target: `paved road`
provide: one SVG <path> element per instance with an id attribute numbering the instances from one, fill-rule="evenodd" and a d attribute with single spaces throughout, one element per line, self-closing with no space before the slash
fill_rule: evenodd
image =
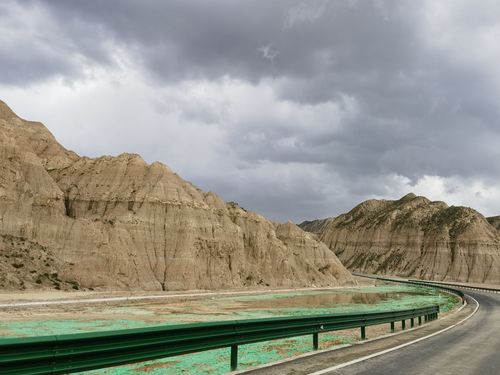
<path id="1" fill-rule="evenodd" d="M 418 374 L 460 375 L 465 374 L 496 375 L 500 374 L 500 295 L 465 291 L 480 303 L 480 308 L 476 314 L 462 325 L 456 327 L 444 333 L 396 351 L 327 373 L 344 375 L 359 374 L 376 375 L 399 374 L 411 375 Z"/>

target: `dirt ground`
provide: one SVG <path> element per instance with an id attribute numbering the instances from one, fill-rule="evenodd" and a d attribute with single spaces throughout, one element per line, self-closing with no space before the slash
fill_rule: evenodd
<path id="1" fill-rule="evenodd" d="M 199 295 L 237 295 L 261 293 L 273 293 L 279 291 L 323 290 L 345 289 L 351 287 L 339 286 L 327 288 L 296 288 L 292 289 L 288 288 L 246 288 L 226 290 L 211 291 L 207 290 L 200 290 L 156 292 L 134 291 L 60 291 L 52 289 L 40 289 L 28 291 L 0 291 L 0 304 L 42 301 L 54 301 L 102 298 L 133 297 L 144 297 L 151 296 L 158 297 L 163 296 L 190 295 L 194 294 Z M 363 287 L 376 284 L 375 280 L 354 276 L 357 282 L 359 287 Z"/>
<path id="2" fill-rule="evenodd" d="M 248 290 L 211 292 L 203 291 L 160 293 L 145 295 L 127 292 L 83 292 L 5 293 L 0 297 L 0 336 L 11 337 L 34 336 L 119 329 L 203 321 L 258 318 L 262 317 L 336 313 L 341 312 L 396 309 L 437 303 L 454 308 L 440 317 L 448 315 L 458 307 L 448 295 L 404 285 L 386 284 L 365 279 L 356 287 L 349 288 L 313 289 Z M 222 374 L 227 372 L 228 353 L 221 349 L 213 353 L 206 352 L 92 372 L 92 374 L 120 375 L 139 374 Z M 311 348 L 310 336 L 242 346 L 242 367 L 250 367 L 309 352 Z M 353 329 L 320 334 L 320 349 L 360 342 L 360 329 Z M 366 327 L 366 334 L 369 339 L 386 335 L 390 332 L 389 324 Z M 401 331 L 401 324 L 396 324 L 396 331 Z"/>
<path id="3" fill-rule="evenodd" d="M 416 298 L 420 304 L 443 303 L 443 295 L 420 296 L 419 292 L 405 286 L 375 285 L 371 282 L 353 288 L 260 290 L 246 291 L 167 293 L 152 295 L 140 295 L 108 292 L 104 293 L 88 292 L 65 293 L 61 292 L 33 293 L 25 293 L 21 295 L 3 294 L 0 304 L 0 334 L 7 336 L 27 336 L 51 334 L 76 333 L 89 331 L 134 328 L 147 326 L 221 320 L 261 318 L 273 316 L 324 314 L 352 311 L 358 309 L 377 309 L 398 308 L 400 303 L 403 308 L 409 308 Z M 367 329 L 378 335 L 377 327 Z"/>

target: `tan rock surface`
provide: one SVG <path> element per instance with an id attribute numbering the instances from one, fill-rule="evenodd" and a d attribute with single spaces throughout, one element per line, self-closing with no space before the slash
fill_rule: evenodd
<path id="1" fill-rule="evenodd" d="M 162 163 L 147 164 L 139 155 L 123 154 L 117 157 L 106 156 L 94 159 L 79 156 L 63 148 L 42 124 L 21 120 L 0 100 L 0 269 L 4 276 L 0 278 L 0 288 L 32 288 L 39 287 L 165 290 L 233 288 L 245 286 L 261 286 L 284 287 L 341 285 L 354 282 L 350 274 L 326 246 L 291 223 L 278 225 L 233 203 L 226 203 L 213 193 L 205 193 L 182 179 Z"/>
<path id="2" fill-rule="evenodd" d="M 330 220 L 323 226 L 318 234 L 320 239 L 335 252 L 341 261 L 352 271 L 413 277 L 428 279 L 500 284 L 500 233 L 478 212 L 470 208 L 449 206 L 443 202 L 432 202 L 425 198 L 409 194 L 398 201 L 382 200 L 367 200 L 348 212 Z M 302 228 L 315 227 L 309 223 Z"/>

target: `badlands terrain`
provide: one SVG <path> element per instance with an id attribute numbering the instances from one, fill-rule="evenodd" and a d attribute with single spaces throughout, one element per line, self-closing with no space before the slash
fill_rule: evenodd
<path id="1" fill-rule="evenodd" d="M 424 197 L 409 194 L 398 200 L 369 200 L 360 204 L 348 212 L 337 217 L 305 222 L 299 225 L 305 230 L 312 232 L 334 252 L 348 269 L 359 272 L 441 280 L 496 284 L 500 282 L 500 217 L 487 218 L 471 208 L 450 206 L 443 202 L 433 202 Z"/>
<path id="2" fill-rule="evenodd" d="M 327 246 L 292 223 L 276 224 L 233 203 L 226 203 L 214 193 L 202 191 L 183 179 L 159 162 L 148 164 L 138 155 L 128 154 L 95 158 L 82 157 L 60 145 L 42 123 L 22 120 L 5 103 L 0 101 L 0 288 L 4 290 L 44 289 L 71 290 L 93 289 L 146 290 L 225 289 L 253 286 L 285 287 L 346 285 L 355 283 L 351 275 Z"/>
<path id="3" fill-rule="evenodd" d="M 147 164 L 139 155 L 131 154 L 94 158 L 82 157 L 60 145 L 43 124 L 22 119 L 0 100 L 0 289 L 5 290 L 157 290 L 234 289 L 246 287 L 315 287 L 352 285 L 356 283 L 344 265 L 351 271 L 441 280 L 496 284 L 500 283 L 500 216 L 487 218 L 471 208 L 450 206 L 410 194 L 398 200 L 370 200 L 337 217 L 305 222 L 299 227 L 292 223 L 277 224 L 232 202 L 227 203 L 212 192 L 205 193 L 158 162 Z"/>

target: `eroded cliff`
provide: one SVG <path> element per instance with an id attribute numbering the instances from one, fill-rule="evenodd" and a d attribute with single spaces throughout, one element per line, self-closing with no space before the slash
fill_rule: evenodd
<path id="1" fill-rule="evenodd" d="M 478 212 L 470 208 L 449 206 L 443 202 L 432 202 L 424 197 L 409 194 L 399 200 L 367 200 L 350 211 L 326 222 L 322 221 L 316 225 L 309 222 L 301 227 L 307 229 L 321 227 L 317 234 L 322 241 L 334 251 L 346 267 L 352 271 L 413 277 L 428 279 L 494 283 L 500 283 L 500 233 Z"/>
<path id="2" fill-rule="evenodd" d="M 255 213 L 249 212 L 232 203 L 226 203 L 214 193 L 206 193 L 181 178 L 161 163 L 147 164 L 139 155 L 123 154 L 117 157 L 106 156 L 94 159 L 79 156 L 61 146 L 41 123 L 21 120 L 0 100 L 0 271 L 0 288 L 34 288 L 38 287 L 164 290 L 236 288 L 247 286 L 289 287 L 338 285 L 354 283 L 351 275 L 327 247 L 293 224 L 276 224 Z"/>

